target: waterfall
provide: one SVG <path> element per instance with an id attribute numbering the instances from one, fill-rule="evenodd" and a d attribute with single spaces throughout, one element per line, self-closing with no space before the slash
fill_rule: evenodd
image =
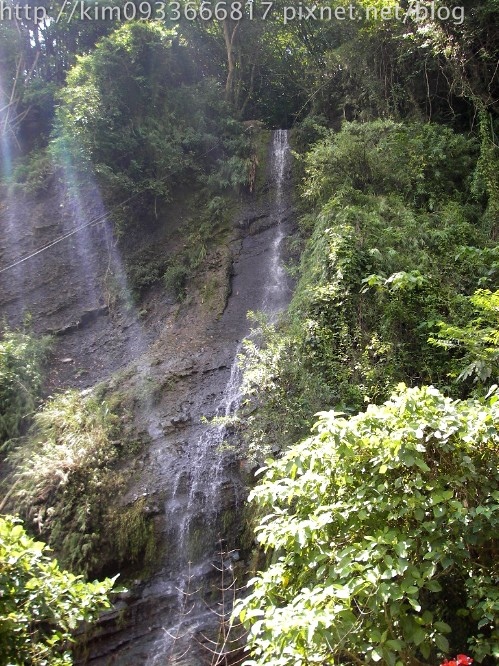
<path id="1" fill-rule="evenodd" d="M 170 572 L 177 594 L 177 622 L 169 622 L 169 628 L 163 627 L 164 637 L 156 644 L 146 664 L 152 666 L 174 663 L 178 652 L 185 652 L 196 631 L 215 619 L 201 599 L 193 598 L 191 586 L 198 587 L 205 585 L 205 579 L 214 573 L 215 551 L 224 550 L 225 539 L 223 514 L 229 501 L 233 511 L 243 499 L 244 491 L 239 477 L 238 459 L 230 441 L 230 420 L 240 405 L 241 368 L 238 359 L 242 347 L 239 341 L 235 350 L 227 383 L 209 424 L 189 442 L 173 475 L 172 492 L 164 513 L 174 522 L 169 537 L 174 551 L 170 556 Z M 289 286 L 282 260 L 282 249 L 285 232 L 283 223 L 287 208 L 284 185 L 288 172 L 290 154 L 287 130 L 275 130 L 273 134 L 270 152 L 269 177 L 271 184 L 271 199 L 269 204 L 273 225 L 268 231 L 267 245 L 262 253 L 265 273 L 257 303 L 270 320 L 274 320 L 289 300 Z M 167 592 L 172 594 L 172 585 Z"/>
<path id="2" fill-rule="evenodd" d="M 273 134 L 272 166 L 271 164 L 275 192 L 276 205 L 282 215 L 283 186 L 284 184 L 285 173 L 289 160 L 289 155 L 288 130 L 275 130 Z"/>
<path id="3" fill-rule="evenodd" d="M 283 196 L 284 186 L 290 155 L 287 130 L 275 130 L 273 136 L 271 158 L 271 175 L 274 192 L 274 201 L 275 213 L 277 220 L 276 233 L 272 243 L 268 271 L 268 277 L 263 296 L 262 309 L 271 321 L 275 320 L 279 312 L 286 306 L 288 298 L 288 287 L 285 270 L 282 260 L 282 244 L 286 235 L 282 224 L 286 209 L 286 203 Z"/>
<path id="4" fill-rule="evenodd" d="M 237 410 L 240 400 L 241 371 L 236 358 L 241 346 L 238 346 L 231 368 L 230 376 L 223 395 L 215 411 L 213 422 L 198 439 L 189 462 L 190 471 L 187 496 L 183 506 L 178 502 L 179 490 L 181 494 L 181 475 L 176 479 L 172 502 L 175 510 L 182 510 L 177 539 L 177 560 L 182 565 L 192 560 L 193 551 L 208 549 L 216 542 L 218 535 L 216 521 L 221 503 L 220 493 L 222 492 L 224 464 L 230 454 L 229 450 L 222 450 L 227 431 L 227 419 Z M 196 521 L 202 518 L 207 532 L 202 536 L 194 535 L 193 531 Z M 195 536 L 197 544 L 191 543 Z"/>

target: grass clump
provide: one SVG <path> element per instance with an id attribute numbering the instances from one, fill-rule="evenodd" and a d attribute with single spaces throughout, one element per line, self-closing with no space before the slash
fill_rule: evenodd
<path id="1" fill-rule="evenodd" d="M 168 266 L 163 276 L 163 283 L 166 290 L 174 296 L 176 300 L 181 301 L 185 296 L 186 283 L 189 273 L 188 267 L 178 258 L 172 260 Z"/>
<path id="2" fill-rule="evenodd" d="M 138 565 L 147 548 L 151 553 L 152 525 L 145 527 L 135 515 L 134 521 L 128 520 L 129 508 L 115 504 L 115 498 L 123 496 L 133 468 L 123 463 L 137 448 L 137 440 L 127 422 L 127 415 L 121 404 L 111 399 L 103 400 L 97 392 L 69 390 L 50 399 L 36 415 L 30 432 L 10 455 L 17 478 L 13 499 L 18 510 L 38 531 L 57 554 L 62 565 L 76 572 L 94 576 L 116 570 L 132 563 Z M 127 525 L 127 536 L 122 538 L 123 525 Z M 131 543 L 133 553 L 129 553 Z"/>

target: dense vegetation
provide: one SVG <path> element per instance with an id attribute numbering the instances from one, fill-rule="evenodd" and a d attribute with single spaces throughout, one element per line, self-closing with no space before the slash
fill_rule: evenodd
<path id="1" fill-rule="evenodd" d="M 437 663 L 438 655 L 470 651 L 478 661 L 497 652 L 497 583 L 492 572 L 497 555 L 498 501 L 497 437 L 498 411 L 497 394 L 486 404 L 476 401 L 452 401 L 434 388 L 408 389 L 402 384 L 387 402 L 348 419 L 335 412 L 322 413 L 313 437 L 292 448 L 283 458 L 271 465 L 252 495 L 266 513 L 257 530 L 259 541 L 272 556 L 267 570 L 253 581 L 253 590 L 240 606 L 240 614 L 250 627 L 250 643 L 259 664 L 357 663 L 373 661 L 389 664 Z"/>
<path id="2" fill-rule="evenodd" d="M 442 655 L 471 652 L 477 662 L 497 657 L 497 486 L 498 450 L 496 396 L 489 403 L 484 397 L 497 380 L 498 326 L 495 228 L 498 220 L 487 201 L 477 142 L 440 124 L 378 120 L 364 123 L 345 123 L 340 132 L 331 132 L 314 122 L 296 132 L 313 131 L 320 137 L 303 157 L 301 234 L 304 240 L 297 287 L 286 318 L 278 327 L 260 321 L 259 340 L 246 342 L 245 388 L 248 408 L 243 430 L 251 454 L 258 460 L 280 452 L 283 458 L 270 465 L 252 495 L 256 510 L 258 539 L 268 554 L 268 568 L 253 580 L 250 594 L 239 608 L 257 664 L 358 663 L 377 661 L 387 664 L 433 663 Z M 307 433 L 320 410 L 319 435 L 288 448 Z M 458 400 L 446 399 L 436 388 L 394 389 L 401 380 L 412 386 L 433 385 Z M 340 415 L 361 413 L 348 419 Z"/>
<path id="3" fill-rule="evenodd" d="M 473 317 L 473 303 L 468 297 L 477 289 L 494 287 L 496 277 L 492 233 L 493 223 L 474 189 L 481 187 L 474 172 L 477 156 L 477 144 L 447 128 L 431 124 L 375 121 L 361 124 L 347 122 L 339 133 L 328 133 L 304 157 L 305 176 L 302 188 L 306 211 L 301 220 L 303 233 L 308 236 L 301 261 L 300 276 L 286 325 L 277 331 L 268 328 L 268 342 L 262 349 L 248 343 L 250 366 L 246 375 L 247 393 L 256 393 L 263 402 L 262 408 L 248 419 L 251 443 L 276 442 L 283 447 L 306 433 L 314 413 L 330 404 L 355 412 L 367 401 L 379 402 L 386 399 L 397 382 L 436 384 L 461 398 L 474 387 L 472 372 L 463 385 L 456 368 L 464 369 L 465 342 L 452 354 L 444 353 L 435 340 L 449 332 L 440 322 L 452 320 L 459 327 Z M 496 379 L 492 367 L 486 379 Z"/>
<path id="4" fill-rule="evenodd" d="M 174 35 L 157 24 L 131 23 L 123 26 L 101 41 L 93 53 L 80 59 L 68 75 L 57 114 L 58 137 L 51 147 L 57 161 L 86 183 L 94 172 L 99 180 L 102 194 L 109 204 L 126 201 L 115 215 L 119 233 L 124 233 L 127 219 L 136 220 L 142 210 L 157 214 L 158 199 L 163 205 L 172 200 L 175 188 L 184 183 L 195 189 L 205 186 L 213 196 L 226 187 L 247 183 L 250 144 L 242 126 L 231 119 L 215 81 L 200 77 L 183 48 L 172 43 Z"/>
<path id="5" fill-rule="evenodd" d="M 123 249 L 164 223 L 172 229 L 177 205 L 194 210 L 178 251 L 170 256 L 143 255 L 125 266 L 138 298 L 155 281 L 182 301 L 188 277 L 201 268 L 210 244 L 226 242 L 226 228 L 238 194 L 253 191 L 258 163 L 257 148 L 244 121 L 258 119 L 270 126 L 293 127 L 299 227 L 293 241 L 297 287 L 288 312 L 276 326 L 256 317 L 261 336 L 246 343 L 245 394 L 241 423 L 249 455 L 261 462 L 271 452 L 277 457 L 253 492 L 258 537 L 268 555 L 267 570 L 257 575 L 240 611 L 249 629 L 249 647 L 257 664 L 383 663 L 392 666 L 429 663 L 463 650 L 484 663 L 497 655 L 497 408 L 495 383 L 499 380 L 499 269 L 498 0 L 449 2 L 449 18 L 425 13 L 394 16 L 394 4 L 358 1 L 354 6 L 360 20 L 283 21 L 284 3 L 276 1 L 267 16 L 258 4 L 206 21 L 197 14 L 197 20 L 69 21 L 70 4 L 54 3 L 62 21 L 0 21 L 0 135 L 2 196 L 38 201 L 57 188 L 82 209 L 109 213 Z M 40 530 L 67 568 L 95 575 L 131 564 L 150 565 L 155 537 L 138 501 L 118 510 L 102 505 L 100 489 L 107 487 L 117 496 L 126 488 L 128 465 L 142 445 L 132 427 L 126 397 L 100 385 L 88 393 L 69 391 L 47 399 L 38 412 L 47 342 L 6 328 L 0 346 L 0 445 L 17 477 L 6 498 Z M 10 518 L 2 521 L 0 572 L 5 590 L 11 548 L 23 570 L 0 615 L 0 641 L 24 664 L 71 659 L 61 651 L 82 612 L 79 602 L 101 608 L 108 584 L 92 589 L 49 564 L 42 551 Z M 34 570 L 51 585 L 50 595 L 68 609 L 68 622 L 51 637 L 46 626 L 60 625 L 35 582 Z M 19 620 L 14 607 L 27 596 L 36 603 Z M 61 580 L 77 586 L 76 602 L 57 586 Z M 320 410 L 318 433 L 295 445 L 308 434 Z M 366 7 L 383 7 L 389 14 L 366 13 Z M 28 636 L 26 621 L 36 625 Z"/>

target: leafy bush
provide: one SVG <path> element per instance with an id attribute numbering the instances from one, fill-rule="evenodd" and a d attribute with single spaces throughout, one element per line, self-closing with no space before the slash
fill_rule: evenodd
<path id="1" fill-rule="evenodd" d="M 441 198 L 451 195 L 458 197 L 469 184 L 470 176 L 477 157 L 477 148 L 470 140 L 442 125 L 416 123 L 404 124 L 381 120 L 367 123 L 345 123 L 340 133 L 330 133 L 329 137 L 317 143 L 306 157 L 307 183 L 305 193 L 310 197 L 327 201 L 339 187 L 348 186 L 367 193 L 383 194 L 399 191 L 408 202 L 434 210 Z"/>
<path id="2" fill-rule="evenodd" d="M 120 507 L 109 501 L 109 497 L 119 497 L 125 488 L 131 471 L 126 467 L 120 470 L 118 463 L 137 451 L 141 443 L 126 424 L 129 418 L 124 410 L 103 400 L 99 394 L 73 390 L 60 394 L 48 401 L 36 415 L 30 433 L 10 455 L 17 478 L 13 499 L 14 505 L 38 530 L 56 552 L 63 565 L 75 571 L 96 576 L 104 569 L 115 568 L 121 565 L 143 564 L 147 553 L 151 554 L 152 525 L 145 526 L 135 514 L 137 507 Z M 126 547 L 133 543 L 133 557 Z M 136 526 L 138 533 L 131 534 Z"/>
<path id="3" fill-rule="evenodd" d="M 165 288 L 168 292 L 172 293 L 177 300 L 181 300 L 185 294 L 185 289 L 186 281 L 189 275 L 189 271 L 186 265 L 178 260 L 170 263 L 163 276 L 163 280 Z"/>
<path id="4" fill-rule="evenodd" d="M 302 153 L 308 151 L 312 145 L 319 142 L 319 140 L 326 137 L 328 133 L 327 126 L 327 119 L 323 116 L 308 115 L 300 122 L 295 125 L 292 132 L 293 144 L 296 149 Z"/>
<path id="5" fill-rule="evenodd" d="M 81 622 L 95 620 L 101 611 L 109 607 L 108 594 L 116 579 L 107 579 L 101 582 L 86 583 L 79 577 L 60 569 L 58 563 L 48 556 L 46 545 L 32 539 L 27 535 L 19 521 L 9 516 L 0 517 L 0 665 L 11 666 L 29 664 L 35 666 L 59 666 L 73 663 L 70 646 L 73 634 Z"/>
<path id="6" fill-rule="evenodd" d="M 50 344 L 49 337 L 38 339 L 24 332 L 6 330 L 0 344 L 0 447 L 9 439 L 18 437 L 21 433 L 27 417 L 35 408 L 40 395 L 42 378 L 42 367 Z"/>
<path id="7" fill-rule="evenodd" d="M 254 319 L 258 325 L 252 331 L 252 336 L 244 341 L 242 360 L 244 367 L 243 381 L 241 389 L 248 409 L 243 408 L 243 417 L 242 427 L 248 447 L 246 454 L 252 461 L 260 461 L 286 447 L 303 436 L 304 426 L 304 414 L 313 414 L 323 405 L 331 402 L 332 390 L 308 364 L 302 364 L 301 347 L 295 343 L 300 331 L 288 329 L 284 332 L 253 313 L 249 313 L 250 320 Z M 284 419 L 280 414 L 283 405 L 287 405 Z"/>
<path id="8" fill-rule="evenodd" d="M 146 289 L 160 280 L 165 268 L 166 262 L 164 258 L 158 258 L 152 248 L 140 252 L 127 261 L 127 276 L 131 287 L 135 294 L 139 295 Z"/>
<path id="9" fill-rule="evenodd" d="M 50 179 L 54 173 L 54 167 L 47 149 L 33 150 L 16 168 L 12 176 L 13 183 L 21 189 L 25 193 L 32 196 L 40 195 L 46 192 L 50 183 Z"/>
<path id="10" fill-rule="evenodd" d="M 270 464 L 251 496 L 261 514 L 256 537 L 269 556 L 269 567 L 250 582 L 250 593 L 235 609 L 249 629 L 249 644 L 254 659 L 245 663 L 269 666 L 379 662 L 388 666 L 417 664 L 420 659 L 433 664 L 441 654 L 469 651 L 479 663 L 488 655 L 499 656 L 497 569 L 499 514 L 498 472 L 499 396 L 493 395 L 488 402 L 450 400 L 433 387 L 409 389 L 402 384 L 387 402 L 348 419 L 335 412 L 322 412 L 314 436 L 291 448 L 282 459 Z"/>
<path id="11" fill-rule="evenodd" d="M 220 160 L 217 171 L 208 177 L 207 182 L 208 186 L 215 191 L 230 188 L 236 189 L 249 184 L 250 171 L 251 167 L 251 162 L 249 158 L 244 159 L 236 155 L 231 157 L 227 160 Z"/>

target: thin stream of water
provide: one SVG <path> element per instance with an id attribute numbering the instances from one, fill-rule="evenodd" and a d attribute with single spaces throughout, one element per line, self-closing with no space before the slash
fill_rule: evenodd
<path id="1" fill-rule="evenodd" d="M 275 321 L 280 311 L 285 307 L 288 293 L 286 273 L 282 260 L 282 244 L 285 237 L 285 233 L 282 223 L 285 207 L 283 192 L 287 166 L 289 162 L 290 154 L 287 130 L 275 130 L 273 134 L 271 170 L 275 196 L 274 206 L 278 221 L 275 237 L 272 244 L 269 265 L 269 276 L 265 288 L 262 304 L 262 310 L 268 317 L 270 321 Z"/>

